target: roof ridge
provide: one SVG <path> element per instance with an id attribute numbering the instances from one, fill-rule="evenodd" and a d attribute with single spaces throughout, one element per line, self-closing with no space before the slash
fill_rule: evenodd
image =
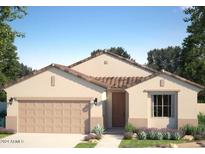
<path id="1" fill-rule="evenodd" d="M 135 61 L 131 59 L 128 59 L 124 57 L 117 54 L 113 53 L 109 51 L 103 51 L 101 52 L 100 52 L 96 54 L 95 54 L 83 59 L 72 64 L 67 66 L 67 67 L 71 68 L 82 63 L 87 61 L 91 59 L 99 56 L 103 54 L 107 54 L 112 56 L 121 60 L 123 60 L 123 61 L 136 66 L 140 67 L 153 73 L 158 71 L 154 69 L 144 65 L 140 64 Z"/>

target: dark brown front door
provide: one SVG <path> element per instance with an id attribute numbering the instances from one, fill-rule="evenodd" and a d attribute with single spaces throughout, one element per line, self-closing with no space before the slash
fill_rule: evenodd
<path id="1" fill-rule="evenodd" d="M 123 92 L 113 92 L 112 95 L 112 127 L 124 127 L 125 123 L 125 93 Z"/>

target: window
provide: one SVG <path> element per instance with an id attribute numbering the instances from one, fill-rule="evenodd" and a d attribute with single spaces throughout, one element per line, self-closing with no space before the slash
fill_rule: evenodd
<path id="1" fill-rule="evenodd" d="M 172 96 L 170 95 L 153 95 L 152 108 L 152 116 L 155 117 L 171 117 L 173 116 L 172 107 L 173 109 L 172 100 Z"/>

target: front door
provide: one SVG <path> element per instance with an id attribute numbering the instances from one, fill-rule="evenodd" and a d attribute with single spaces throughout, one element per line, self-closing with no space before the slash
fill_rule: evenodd
<path id="1" fill-rule="evenodd" d="M 112 127 L 124 127 L 125 123 L 125 92 L 113 92 L 112 95 Z"/>

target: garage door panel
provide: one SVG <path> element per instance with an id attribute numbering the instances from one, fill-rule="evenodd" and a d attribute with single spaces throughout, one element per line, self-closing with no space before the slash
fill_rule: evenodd
<path id="1" fill-rule="evenodd" d="M 35 123 L 35 117 L 26 117 L 26 124 L 30 124 L 34 125 Z"/>
<path id="2" fill-rule="evenodd" d="M 81 129 L 82 128 L 76 127 L 71 127 L 71 133 L 83 133 Z"/>
<path id="3" fill-rule="evenodd" d="M 31 132 L 36 132 L 35 129 L 35 125 L 27 125 L 26 128 L 26 132 L 30 133 Z"/>
<path id="4" fill-rule="evenodd" d="M 75 111 L 71 111 L 71 116 L 70 114 L 71 118 L 79 118 L 80 115 L 81 117 L 81 111 L 77 110 L 73 110 Z"/>
<path id="5" fill-rule="evenodd" d="M 34 111 L 35 115 L 33 116 L 40 117 L 38 118 L 43 117 L 44 117 L 44 114 L 45 110 L 43 109 L 36 109 L 38 110 L 34 109 L 35 113 Z"/>
<path id="6" fill-rule="evenodd" d="M 70 118 L 64 118 L 63 121 L 63 125 L 70 125 L 71 121 Z"/>
<path id="7" fill-rule="evenodd" d="M 53 117 L 46 117 L 45 120 L 45 124 L 51 125 L 55 122 L 54 121 Z"/>
<path id="8" fill-rule="evenodd" d="M 44 133 L 45 131 L 44 130 L 44 126 L 40 125 L 35 125 L 35 132 L 38 133 L 39 132 L 40 133 Z"/>
<path id="9" fill-rule="evenodd" d="M 54 116 L 58 117 L 62 117 L 63 115 L 63 109 L 54 109 Z"/>
<path id="10" fill-rule="evenodd" d="M 68 117 L 69 117 L 71 113 L 70 109 L 63 109 L 63 116 Z"/>
<path id="11" fill-rule="evenodd" d="M 53 107 L 53 103 L 45 103 L 44 107 L 45 109 L 46 110 L 51 109 L 52 111 Z"/>
<path id="12" fill-rule="evenodd" d="M 54 112 L 53 109 L 49 109 L 45 108 L 45 116 L 48 117 L 53 116 Z"/>
<path id="13" fill-rule="evenodd" d="M 31 118 L 35 117 L 36 113 L 35 115 L 35 109 L 27 109 L 25 113 L 25 116 Z"/>
<path id="14" fill-rule="evenodd" d="M 61 117 L 57 118 L 59 117 L 55 117 L 54 120 L 54 125 L 61 125 L 61 127 L 63 123 L 63 119 Z"/>
<path id="15" fill-rule="evenodd" d="M 44 103 L 36 102 L 38 103 L 34 103 L 34 105 L 35 109 L 42 110 L 40 109 L 44 109 Z"/>
<path id="16" fill-rule="evenodd" d="M 62 133 L 70 133 L 71 132 L 70 127 L 63 127 L 62 131 L 64 132 Z"/>
<path id="17" fill-rule="evenodd" d="M 24 117 L 26 116 L 27 112 L 27 110 L 23 109 L 22 108 L 20 113 L 19 111 L 19 116 Z"/>
<path id="18" fill-rule="evenodd" d="M 26 125 L 19 125 L 19 132 L 26 132 Z"/>
<path id="19" fill-rule="evenodd" d="M 55 133 L 62 133 L 62 125 L 54 125 L 53 130 Z"/>
<path id="20" fill-rule="evenodd" d="M 54 133 L 53 129 L 53 125 L 45 124 L 45 128 L 44 132 L 47 133 Z"/>
<path id="21" fill-rule="evenodd" d="M 80 110 L 81 108 L 81 104 L 79 103 L 71 103 L 71 106 L 72 110 Z"/>
<path id="22" fill-rule="evenodd" d="M 35 121 L 36 125 L 44 125 L 45 121 L 45 119 L 43 118 L 35 118 Z"/>
<path id="23" fill-rule="evenodd" d="M 63 103 L 59 103 L 61 102 L 57 103 L 54 103 L 54 108 L 57 109 L 62 109 L 63 107 Z"/>
<path id="24" fill-rule="evenodd" d="M 25 125 L 26 123 L 26 118 L 19 118 L 19 123 Z"/>
<path id="25" fill-rule="evenodd" d="M 19 118 L 18 123 L 19 132 L 23 132 L 50 133 L 88 133 L 90 124 L 89 117 L 89 109 L 85 109 L 89 106 L 89 102 L 85 103 L 86 102 L 74 101 L 24 101 L 19 103 Z"/>
<path id="26" fill-rule="evenodd" d="M 21 103 L 21 105 L 19 105 L 19 109 L 22 110 L 24 109 L 25 111 L 26 107 L 26 103 Z"/>
<path id="27" fill-rule="evenodd" d="M 67 109 L 70 110 L 71 104 L 72 103 L 63 103 L 63 109 Z"/>
<path id="28" fill-rule="evenodd" d="M 31 102 L 32 103 L 27 104 L 29 103 L 25 104 L 25 108 L 28 110 L 31 110 L 35 108 L 35 106 L 36 108 L 35 103 Z"/>

